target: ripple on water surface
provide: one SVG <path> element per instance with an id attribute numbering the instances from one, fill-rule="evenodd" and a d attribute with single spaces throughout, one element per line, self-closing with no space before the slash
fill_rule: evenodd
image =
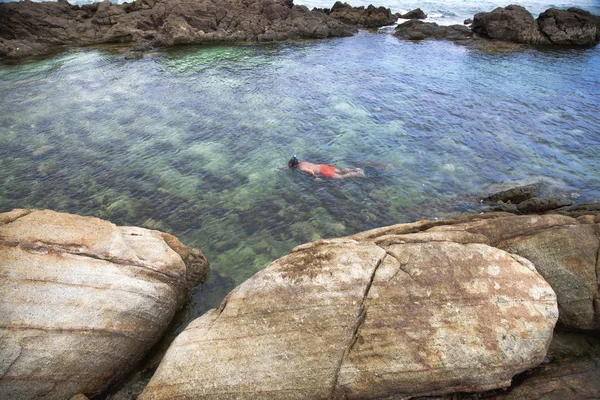
<path id="1" fill-rule="evenodd" d="M 139 61 L 123 61 L 115 51 L 87 49 L 68 52 L 48 59 L 0 67 L 0 90 L 3 112 L 0 118 L 0 211 L 21 207 L 47 208 L 104 218 L 119 224 L 136 225 L 168 231 L 206 252 L 213 269 L 223 276 L 214 281 L 238 284 L 298 244 L 324 237 L 336 237 L 379 226 L 480 210 L 477 199 L 494 187 L 546 179 L 562 193 L 579 193 L 581 201 L 599 199 L 600 182 L 597 178 L 600 122 L 599 87 L 600 49 L 500 53 L 475 51 L 444 42 L 407 43 L 386 34 L 363 33 L 351 38 L 284 44 L 179 48 L 153 54 Z M 367 178 L 318 182 L 295 171 L 279 169 L 293 154 L 313 162 L 365 168 Z"/>

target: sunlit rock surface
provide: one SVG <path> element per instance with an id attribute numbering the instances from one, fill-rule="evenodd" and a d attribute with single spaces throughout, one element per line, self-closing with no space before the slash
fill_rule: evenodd
<path id="1" fill-rule="evenodd" d="M 118 227 L 104 220 L 48 211 L 15 210 L 0 215 L 0 399 L 67 399 L 79 393 L 93 394 L 114 382 L 130 371 L 145 353 L 160 337 L 184 299 L 187 288 L 198 284 L 207 275 L 208 265 L 200 250 L 186 247 L 171 235 L 134 227 Z"/>
<path id="2" fill-rule="evenodd" d="M 231 292 L 220 307 L 193 321 L 173 343 L 140 399 L 267 399 L 404 398 L 460 392 L 480 391 L 509 386 L 512 376 L 539 365 L 545 356 L 558 315 L 555 293 L 529 260 L 490 245 L 495 234 L 487 222 L 519 217 L 499 213 L 445 221 L 453 229 L 443 230 L 444 221 L 426 221 L 383 228 L 343 239 L 317 241 L 296 248 L 289 255 L 279 259 Z M 516 220 L 507 226 L 521 226 L 529 222 Z M 469 231 L 470 224 L 480 228 Z"/>

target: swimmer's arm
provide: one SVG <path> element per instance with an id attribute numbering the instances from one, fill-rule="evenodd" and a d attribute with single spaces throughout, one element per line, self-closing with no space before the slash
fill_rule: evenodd
<path id="1" fill-rule="evenodd" d="M 276 169 L 285 169 L 289 167 L 286 165 L 279 165 L 281 166 L 277 166 Z"/>

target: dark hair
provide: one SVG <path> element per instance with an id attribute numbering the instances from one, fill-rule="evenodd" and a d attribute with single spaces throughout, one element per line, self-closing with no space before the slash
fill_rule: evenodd
<path id="1" fill-rule="evenodd" d="M 294 154 L 293 158 L 288 161 L 288 167 L 291 168 L 296 168 L 298 166 L 299 162 L 295 155 Z"/>

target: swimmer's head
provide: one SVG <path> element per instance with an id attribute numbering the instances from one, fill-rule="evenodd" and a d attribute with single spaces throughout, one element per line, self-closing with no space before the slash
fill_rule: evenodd
<path id="1" fill-rule="evenodd" d="M 288 167 L 291 168 L 297 168 L 297 167 L 299 163 L 298 158 L 297 160 L 296 155 L 294 155 L 293 158 L 288 161 Z"/>

